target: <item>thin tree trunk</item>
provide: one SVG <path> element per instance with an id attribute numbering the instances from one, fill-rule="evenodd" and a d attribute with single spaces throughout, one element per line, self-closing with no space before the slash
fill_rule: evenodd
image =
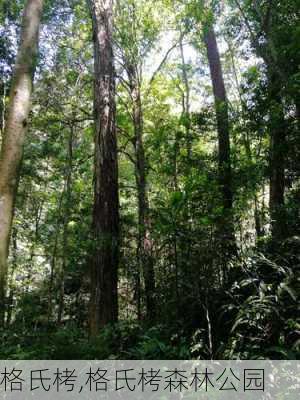
<path id="1" fill-rule="evenodd" d="M 50 323 L 52 315 L 52 309 L 54 282 L 55 278 L 56 262 L 58 246 L 59 242 L 60 230 L 61 215 L 62 209 L 62 204 L 65 192 L 65 184 L 62 192 L 60 196 L 58 207 L 58 216 L 56 222 L 56 230 L 53 249 L 50 262 L 50 275 L 48 293 L 48 323 Z"/>
<path id="2" fill-rule="evenodd" d="M 1 131 L 0 144 L 1 146 L 2 137 L 4 136 L 5 122 L 6 104 L 6 98 L 7 92 L 6 85 L 6 81 L 3 79 L 1 86 L 2 86 L 2 91 L 1 108 L 1 112 L 0 129 Z"/>
<path id="3" fill-rule="evenodd" d="M 256 192 L 255 194 L 254 199 L 254 214 L 255 224 L 256 238 L 256 242 L 257 244 L 259 240 L 262 236 L 263 238 L 264 233 L 262 217 L 261 213 L 260 206 L 257 196 Z"/>
<path id="4" fill-rule="evenodd" d="M 28 0 L 24 9 L 20 46 L 18 52 L 12 83 L 10 94 L 8 117 L 5 127 L 0 159 L 0 324 L 2 323 L 5 310 L 5 298 L 7 274 L 7 262 L 15 199 L 18 187 L 19 173 L 23 152 L 23 145 L 27 128 L 34 74 L 36 65 L 38 45 L 39 30 L 43 5 L 43 0 Z"/>
<path id="5" fill-rule="evenodd" d="M 90 331 L 92 336 L 96 335 L 101 327 L 109 323 L 116 322 L 118 318 L 118 297 L 117 293 L 118 277 L 119 239 L 119 212 L 117 144 L 115 122 L 115 77 L 113 47 L 113 0 L 91 0 L 94 48 L 95 77 L 94 86 L 95 136 L 95 153 L 94 190 L 93 229 L 94 240 L 93 245 L 93 258 L 91 271 Z"/>
<path id="6" fill-rule="evenodd" d="M 179 43 L 180 47 L 180 51 L 182 67 L 182 78 L 184 86 L 183 101 L 182 100 L 183 109 L 182 111 L 183 121 L 186 133 L 187 155 L 188 164 L 188 168 L 190 168 L 191 152 L 191 135 L 190 131 L 191 126 L 190 109 L 190 88 L 188 76 L 187 71 L 187 65 L 185 61 L 184 51 L 183 44 L 183 35 L 181 34 Z"/>
<path id="7" fill-rule="evenodd" d="M 141 294 L 141 275 L 139 257 L 139 244 L 136 252 L 137 266 L 135 281 L 135 291 L 134 300 L 136 300 L 137 317 L 138 321 L 141 321 L 142 319 L 142 313 Z"/>
<path id="8" fill-rule="evenodd" d="M 70 214 L 72 194 L 72 181 L 73 159 L 73 150 L 74 128 L 73 124 L 71 123 L 68 141 L 67 142 L 67 150 L 68 156 L 67 163 L 66 180 L 65 184 L 66 190 L 64 211 L 63 222 L 63 246 L 62 263 L 60 272 L 59 277 L 59 296 L 58 309 L 57 322 L 59 326 L 62 322 L 64 310 L 65 278 L 65 273 L 67 266 L 67 262 L 69 255 L 69 244 L 68 225 L 70 218 Z"/>
<path id="9" fill-rule="evenodd" d="M 13 309 L 14 289 L 15 271 L 17 267 L 17 262 L 18 258 L 17 253 L 18 250 L 17 245 L 17 228 L 13 226 L 12 233 L 12 268 L 10 272 L 10 276 L 8 286 L 9 286 L 9 290 L 7 302 L 7 314 L 5 324 L 6 327 L 9 327 L 11 323 L 13 312 L 12 314 Z"/>
<path id="10" fill-rule="evenodd" d="M 143 271 L 145 287 L 146 311 L 148 321 L 155 319 L 155 285 L 154 262 L 152 254 L 152 249 L 151 228 L 149 212 L 149 203 L 148 196 L 144 145 L 143 142 L 143 114 L 140 87 L 140 81 L 138 75 L 137 66 L 128 66 L 128 73 L 131 91 L 131 95 L 133 104 L 133 117 L 134 133 L 135 155 L 136 160 L 135 167 L 136 182 L 138 194 L 138 244 L 137 253 L 138 257 L 139 271 Z"/>
<path id="11" fill-rule="evenodd" d="M 177 316 L 180 317 L 181 303 L 179 285 L 179 270 L 178 247 L 178 239 L 177 218 L 175 218 L 174 221 L 175 226 L 172 243 L 173 243 L 174 262 L 175 270 L 175 280 L 176 302 L 176 308 Z M 177 161 L 179 150 L 178 132 L 176 130 L 175 134 L 174 151 L 174 165 L 173 174 L 174 172 L 173 181 L 173 188 L 174 192 L 178 192 L 178 161 Z"/>
<path id="12" fill-rule="evenodd" d="M 278 85 L 278 81 L 275 74 L 270 71 L 271 67 L 269 67 L 268 78 L 270 109 L 269 111 L 270 117 L 269 123 L 270 135 L 270 197 L 269 202 L 271 221 L 272 236 L 275 241 L 284 238 L 286 231 L 284 200 L 285 186 L 285 167 L 287 146 L 286 145 L 286 130 L 283 106 Z"/>
<path id="13" fill-rule="evenodd" d="M 184 89 L 182 92 L 182 115 L 183 123 L 185 130 L 186 142 L 187 160 L 186 173 L 188 177 L 190 176 L 191 168 L 192 145 L 191 130 L 190 100 L 190 87 L 187 70 L 188 67 L 186 63 L 185 58 L 183 42 L 183 35 L 181 32 L 179 43 L 181 59 L 182 75 L 182 80 L 184 85 Z M 186 204 L 187 235 L 186 257 L 189 261 L 190 257 L 192 248 L 192 241 L 188 238 L 192 238 L 192 218 L 191 205 L 188 197 Z"/>
<path id="14" fill-rule="evenodd" d="M 226 261 L 231 255 L 236 253 L 236 244 L 234 232 L 234 227 L 232 219 L 233 198 L 232 189 L 231 164 L 230 155 L 230 136 L 228 110 L 228 104 L 219 53 L 215 33 L 212 25 L 205 27 L 204 38 L 206 46 L 214 95 L 217 124 L 218 138 L 219 183 L 222 195 L 222 199 L 223 211 L 219 226 L 221 248 Z"/>

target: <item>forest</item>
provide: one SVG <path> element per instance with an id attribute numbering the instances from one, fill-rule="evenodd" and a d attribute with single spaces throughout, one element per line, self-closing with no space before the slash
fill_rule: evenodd
<path id="1" fill-rule="evenodd" d="M 297 359 L 300 355 L 300 320 L 299 316 L 300 266 L 300 1 L 294 0 L 0 0 L 0 359 Z"/>

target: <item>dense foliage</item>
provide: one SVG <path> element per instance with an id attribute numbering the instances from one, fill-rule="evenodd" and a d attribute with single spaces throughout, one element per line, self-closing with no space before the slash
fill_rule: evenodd
<path id="1" fill-rule="evenodd" d="M 115 54 L 120 210 L 120 252 L 118 290 L 119 306 L 119 323 L 105 325 L 96 337 L 90 337 L 88 328 L 90 288 L 89 272 L 94 245 L 92 235 L 94 154 L 93 75 L 93 37 L 90 13 L 85 0 L 47 0 L 45 8 L 40 40 L 40 51 L 28 131 L 25 144 L 11 235 L 5 325 L 1 330 L 0 357 L 4 359 L 147 359 L 298 358 L 300 353 L 299 284 L 300 258 L 300 153 L 299 121 L 300 55 L 299 4 L 298 0 L 274 1 L 119 0 L 115 6 L 115 28 L 113 44 Z M 3 134 L 12 74 L 24 1 L 0 0 L 0 127 Z M 221 178 L 228 161 L 220 160 L 220 127 L 217 120 L 226 116 L 215 100 L 209 65 L 206 35 L 213 25 L 215 31 L 227 95 L 231 173 L 230 180 Z M 224 199 L 224 182 L 229 185 L 233 195 L 232 208 Z M 145 264 L 153 270 L 153 288 L 148 273 Z M 143 150 L 141 155 L 135 143 L 142 138 Z M 140 119 L 133 118 L 139 105 Z M 141 251 L 143 240 L 150 245 Z M 234 230 L 234 241 L 227 231 Z"/>

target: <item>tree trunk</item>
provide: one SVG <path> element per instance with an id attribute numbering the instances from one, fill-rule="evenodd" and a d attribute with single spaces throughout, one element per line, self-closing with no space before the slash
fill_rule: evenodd
<path id="1" fill-rule="evenodd" d="M 286 130 L 283 106 L 280 94 L 280 86 L 278 86 L 278 76 L 271 71 L 269 71 L 273 68 L 269 67 L 268 76 L 268 83 L 270 106 L 269 113 L 270 117 L 269 121 L 270 137 L 270 197 L 269 202 L 271 222 L 272 236 L 275 241 L 284 238 L 286 231 L 285 211 L 284 204 L 285 180 L 285 163 L 287 147 L 286 144 Z"/>
<path id="2" fill-rule="evenodd" d="M 184 88 L 182 91 L 182 111 L 181 118 L 182 118 L 185 131 L 186 141 L 187 160 L 186 167 L 186 174 L 189 179 L 191 173 L 192 159 L 192 148 L 191 125 L 190 100 L 190 93 L 191 93 L 188 74 L 188 65 L 186 64 L 184 50 L 183 40 L 184 36 L 181 31 L 179 43 L 181 60 L 182 76 L 182 80 Z M 188 239 L 192 237 L 192 227 L 193 223 L 192 218 L 192 213 L 190 201 L 188 196 L 186 203 L 186 211 L 185 216 L 187 223 L 187 237 L 186 256 L 185 254 L 186 259 L 190 259 L 191 252 L 192 248 L 192 241 Z M 179 269 L 177 269 L 177 279 L 178 275 Z M 177 283 L 178 285 L 178 278 Z"/>
<path id="3" fill-rule="evenodd" d="M 130 85 L 133 108 L 134 141 L 135 147 L 135 168 L 136 182 L 138 194 L 138 246 L 137 250 L 138 258 L 139 270 L 143 271 L 145 287 L 146 311 L 148 321 L 155 319 L 155 285 L 154 262 L 152 254 L 152 245 L 150 220 L 149 211 L 149 205 L 147 189 L 147 184 L 144 145 L 143 142 L 143 114 L 140 87 L 140 82 L 136 66 L 128 66 L 129 85 Z"/>
<path id="4" fill-rule="evenodd" d="M 5 303 L 5 298 L 7 274 L 7 260 L 13 216 L 14 204 L 18 186 L 19 174 L 23 152 L 23 145 L 25 137 L 30 107 L 30 100 L 37 57 L 39 30 L 43 5 L 43 0 L 28 0 L 24 10 L 20 44 L 18 52 L 15 66 L 10 94 L 8 117 L 5 126 L 4 134 L 1 151 L 0 164 L 0 324 L 3 323 Z"/>
<path id="5" fill-rule="evenodd" d="M 55 278 L 56 268 L 56 264 L 58 248 L 60 232 L 60 225 L 62 217 L 61 218 L 62 210 L 62 205 L 65 192 L 65 186 L 60 196 L 58 207 L 58 216 L 56 222 L 56 227 L 55 232 L 54 243 L 50 261 L 50 272 L 48 292 L 48 316 L 47 314 L 48 323 L 50 323 L 52 317 L 53 305 L 54 284 Z"/>
<path id="6" fill-rule="evenodd" d="M 173 221 L 174 225 L 173 239 L 172 241 L 174 258 L 175 276 L 175 282 L 176 304 L 176 310 L 177 316 L 179 319 L 181 308 L 181 303 L 179 283 L 179 267 L 180 267 L 178 255 L 178 227 L 177 229 L 178 223 L 176 216 Z M 175 131 L 174 151 L 173 166 L 173 191 L 176 192 L 178 191 L 178 155 L 180 147 L 179 144 L 178 131 Z"/>
<path id="7" fill-rule="evenodd" d="M 261 210 L 260 209 L 260 205 L 257 196 L 256 192 L 255 194 L 254 199 L 254 218 L 255 222 L 256 240 L 257 245 L 258 244 L 260 237 L 261 239 L 264 235 L 263 223 Z"/>
<path id="8" fill-rule="evenodd" d="M 185 61 L 184 51 L 183 44 L 183 35 L 181 34 L 179 43 L 180 47 L 180 51 L 182 67 L 182 79 L 184 86 L 184 91 L 182 94 L 183 98 L 182 99 L 182 112 L 183 122 L 185 129 L 186 136 L 187 152 L 188 169 L 190 169 L 191 151 L 192 144 L 191 141 L 191 127 L 190 104 L 190 88 L 188 76 L 187 71 L 187 65 Z"/>
<path id="9" fill-rule="evenodd" d="M 3 80 L 1 83 L 1 97 L 0 111 L 1 109 L 0 115 L 1 113 L 0 122 L 0 130 L 1 134 L 0 139 L 0 144 L 1 146 L 2 137 L 4 132 L 5 124 L 6 103 L 6 96 L 7 94 L 6 83 L 4 79 Z"/>
<path id="10" fill-rule="evenodd" d="M 12 231 L 12 267 L 10 271 L 10 275 L 8 285 L 7 307 L 7 313 L 6 317 L 5 326 L 6 328 L 10 326 L 12 320 L 13 312 L 13 303 L 15 287 L 14 288 L 15 276 L 15 272 L 17 268 L 18 264 L 18 254 L 17 239 L 17 228 L 13 226 Z"/>
<path id="11" fill-rule="evenodd" d="M 95 153 L 94 190 L 93 229 L 93 258 L 91 271 L 90 331 L 93 336 L 97 334 L 100 328 L 109 323 L 116 322 L 118 317 L 118 300 L 117 293 L 118 277 L 119 221 L 118 174 L 117 145 L 115 122 L 115 77 L 113 47 L 113 0 L 90 0 L 91 8 L 93 29 L 95 73 L 94 90 L 95 134 Z"/>
<path id="12" fill-rule="evenodd" d="M 204 38 L 206 47 L 215 102 L 216 117 L 217 121 L 218 141 L 219 183 L 221 189 L 223 210 L 222 217 L 220 221 L 220 241 L 223 254 L 226 259 L 236 252 L 236 244 L 234 232 L 234 227 L 232 219 L 233 198 L 232 189 L 230 150 L 230 136 L 229 127 L 228 104 L 219 53 L 215 33 L 212 25 L 205 27 Z"/>
<path id="13" fill-rule="evenodd" d="M 62 263 L 61 268 L 59 274 L 59 296 L 58 307 L 57 324 L 59 325 L 62 323 L 64 311 L 65 282 L 65 274 L 68 263 L 68 257 L 70 257 L 69 250 L 69 236 L 68 225 L 70 221 L 70 212 L 72 205 L 72 184 L 73 162 L 73 151 L 74 131 L 74 127 L 73 122 L 71 122 L 69 136 L 67 142 L 67 162 L 65 180 L 65 199 L 63 221 L 63 248 Z"/>

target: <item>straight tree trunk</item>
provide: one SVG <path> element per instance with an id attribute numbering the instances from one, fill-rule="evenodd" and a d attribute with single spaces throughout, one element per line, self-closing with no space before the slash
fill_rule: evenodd
<path id="1" fill-rule="evenodd" d="M 8 327 L 10 326 L 13 314 L 13 305 L 14 293 L 15 287 L 14 289 L 15 274 L 18 264 L 18 258 L 17 254 L 18 250 L 17 245 L 17 228 L 13 226 L 12 231 L 12 239 L 11 237 L 12 245 L 12 267 L 10 270 L 10 276 L 8 279 L 8 288 L 7 303 L 6 308 L 7 306 L 7 312 L 6 317 L 5 326 Z"/>
<path id="2" fill-rule="evenodd" d="M 234 232 L 234 227 L 232 219 L 233 198 L 232 189 L 231 164 L 230 155 L 230 136 L 228 110 L 228 104 L 223 76 L 221 63 L 215 33 L 212 25 L 205 27 L 204 38 L 209 64 L 215 102 L 216 117 L 217 121 L 218 143 L 219 183 L 222 195 L 223 214 L 220 223 L 220 242 L 225 259 L 236 253 L 236 244 Z"/>
<path id="3" fill-rule="evenodd" d="M 190 93 L 191 93 L 188 74 L 188 65 L 186 64 L 184 50 L 183 40 L 184 36 L 181 31 L 179 43 L 180 52 L 181 60 L 182 76 L 182 80 L 184 88 L 182 91 L 182 112 L 181 117 L 183 121 L 183 125 L 185 130 L 187 158 L 186 175 L 189 177 L 191 173 L 192 159 L 192 148 L 191 125 L 190 100 Z M 187 233 L 187 237 L 192 237 L 192 224 L 193 226 L 192 218 L 191 205 L 189 199 L 187 199 L 186 206 Z M 188 239 L 186 242 L 187 243 L 186 250 L 186 258 L 190 259 L 192 245 L 192 241 Z M 177 287 L 178 285 L 178 273 L 179 269 L 177 267 Z"/>
<path id="4" fill-rule="evenodd" d="M 147 188 L 146 166 L 145 161 L 145 154 L 143 140 L 143 114 L 141 98 L 140 81 L 138 74 L 137 67 L 130 65 L 128 69 L 129 82 L 133 107 L 134 142 L 135 146 L 135 168 L 136 182 L 138 194 L 138 245 L 137 251 L 139 270 L 143 272 L 145 288 L 146 310 L 147 319 L 152 321 L 155 317 L 155 312 L 156 308 L 155 301 L 155 284 L 154 263 L 152 253 L 152 249 L 151 228 L 149 212 L 149 204 Z"/>
<path id="5" fill-rule="evenodd" d="M 184 86 L 184 91 L 182 95 L 183 96 L 182 101 L 182 114 L 185 130 L 186 136 L 187 152 L 188 168 L 190 168 L 191 152 L 191 127 L 190 104 L 190 88 L 188 76 L 187 71 L 187 65 L 185 59 L 183 43 L 183 35 L 181 34 L 179 43 L 182 67 L 182 79 Z"/>
<path id="6" fill-rule="evenodd" d="M 1 83 L 1 96 L 0 113 L 0 133 L 1 131 L 0 140 L 0 145 L 1 143 L 3 134 L 5 126 L 5 121 L 6 103 L 6 93 L 7 95 L 6 83 L 4 79 L 3 80 Z"/>
<path id="7" fill-rule="evenodd" d="M 174 224 L 175 224 L 172 243 L 173 247 L 173 252 L 175 272 L 175 282 L 176 304 L 176 310 L 177 316 L 179 319 L 181 308 L 181 303 L 179 283 L 179 270 L 180 264 L 179 266 L 178 249 L 178 236 L 177 221 L 175 218 Z M 178 191 L 178 162 L 179 144 L 178 131 L 175 131 L 174 149 L 173 168 L 173 191 L 176 192 Z"/>
<path id="8" fill-rule="evenodd" d="M 90 331 L 92 336 L 96 335 L 101 327 L 118 320 L 118 301 L 117 288 L 118 282 L 119 224 L 118 172 L 117 147 L 115 120 L 115 77 L 113 47 L 113 0 L 90 0 L 93 30 L 95 75 L 94 84 L 95 141 L 95 153 L 93 226 L 93 257 L 91 271 Z"/>
<path id="9" fill-rule="evenodd" d="M 24 10 L 20 42 L 11 88 L 7 120 L 5 126 L 0 159 L 0 324 L 3 324 L 5 312 L 5 299 L 7 275 L 7 260 L 13 216 L 15 199 L 17 191 L 19 178 L 19 173 L 23 152 L 23 145 L 27 128 L 31 102 L 30 101 L 37 58 L 39 31 L 43 6 L 43 0 L 28 0 Z"/>
<path id="10" fill-rule="evenodd" d="M 285 237 L 286 231 L 285 211 L 284 204 L 285 182 L 285 169 L 287 145 L 286 144 L 286 127 L 282 102 L 280 94 L 280 85 L 278 88 L 278 79 L 272 71 L 272 67 L 269 65 L 268 78 L 268 83 L 270 107 L 269 112 L 270 117 L 269 121 L 270 137 L 270 194 L 269 203 L 271 222 L 272 236 L 275 241 L 280 240 Z"/>
<path id="11" fill-rule="evenodd" d="M 259 239 L 263 237 L 264 235 L 263 223 L 262 214 L 260 207 L 260 205 L 258 199 L 257 194 L 255 194 L 254 203 L 254 217 L 255 223 L 256 239 L 256 243 L 258 243 Z"/>
<path id="12" fill-rule="evenodd" d="M 69 136 L 67 142 L 67 160 L 65 182 L 65 200 L 63 220 L 63 250 L 62 263 L 61 268 L 59 272 L 59 296 L 58 307 L 57 324 L 59 325 L 62 323 L 64 311 L 65 282 L 65 274 L 67 267 L 68 263 L 69 251 L 69 235 L 68 226 L 70 219 L 70 212 L 72 205 L 72 184 L 73 162 L 73 151 L 74 131 L 74 127 L 73 122 L 71 122 Z"/>
<path id="13" fill-rule="evenodd" d="M 63 200 L 65 192 L 65 186 L 60 196 L 58 207 L 58 216 L 56 222 L 56 227 L 55 231 L 54 244 L 51 256 L 50 265 L 50 272 L 48 292 L 48 313 L 47 317 L 48 319 L 48 323 L 50 323 L 52 317 L 53 305 L 54 285 L 57 261 L 57 255 L 59 242 L 60 230 L 60 225 L 62 217 L 62 209 Z"/>

